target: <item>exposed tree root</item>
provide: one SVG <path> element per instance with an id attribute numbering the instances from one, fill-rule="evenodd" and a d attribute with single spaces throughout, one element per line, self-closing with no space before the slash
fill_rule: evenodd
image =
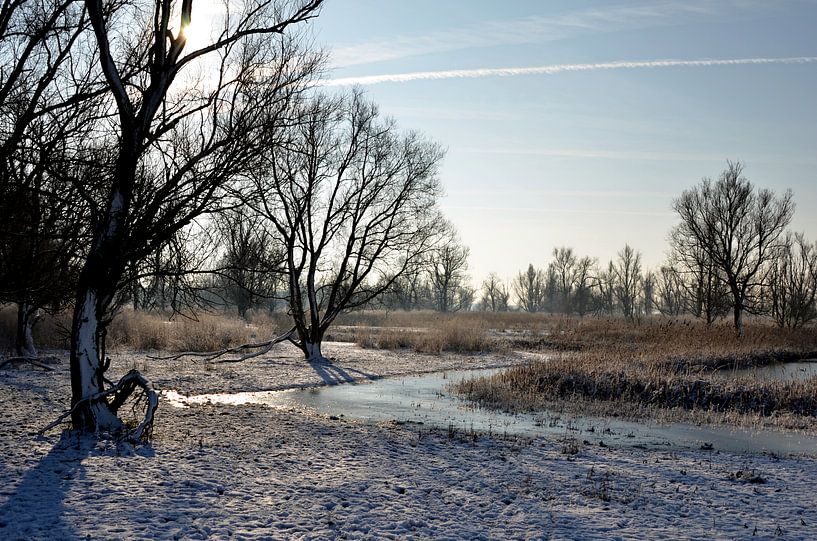
<path id="1" fill-rule="evenodd" d="M 145 403 L 144 418 L 132 429 L 123 426 L 116 435 L 119 440 L 134 443 L 147 442 L 151 439 L 154 420 L 154 413 L 158 406 L 158 396 L 147 380 L 136 370 L 131 370 L 118 381 L 113 387 L 77 402 L 70 410 L 62 414 L 53 422 L 37 433 L 41 435 L 62 423 L 73 414 L 76 409 L 88 402 L 102 401 L 112 397 L 108 402 L 108 407 L 111 411 L 115 415 L 134 393 L 139 392 L 132 407 L 134 411 L 144 399 Z"/>
<path id="2" fill-rule="evenodd" d="M 218 362 L 225 363 L 233 363 L 242 362 L 260 356 L 269 352 L 277 344 L 286 341 L 294 342 L 292 337 L 297 329 L 294 327 L 285 333 L 271 340 L 257 343 L 250 343 L 230 348 L 226 348 L 218 351 L 202 352 L 184 352 L 168 356 L 149 356 L 150 359 L 159 360 L 176 360 L 185 357 L 198 357 L 205 361 L 212 361 L 218 359 L 223 356 L 253 349 L 264 348 L 259 351 L 251 352 L 234 359 L 223 359 Z"/>
<path id="3" fill-rule="evenodd" d="M 14 362 L 24 362 L 32 365 L 36 367 L 44 369 L 50 371 L 54 371 L 55 368 L 44 363 L 40 361 L 39 357 L 23 356 L 16 356 L 3 359 L 0 359 L 0 369 L 4 368 L 5 366 Z"/>

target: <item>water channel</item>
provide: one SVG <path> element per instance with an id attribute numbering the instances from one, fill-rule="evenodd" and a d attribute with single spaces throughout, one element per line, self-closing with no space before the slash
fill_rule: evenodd
<path id="1" fill-rule="evenodd" d="M 165 402 L 177 407 L 188 407 L 204 404 L 259 404 L 271 407 L 305 409 L 321 414 L 347 417 L 370 422 L 393 421 L 425 427 L 435 427 L 459 431 L 474 431 L 491 434 L 533 437 L 544 436 L 553 439 L 573 438 L 591 445 L 621 446 L 668 449 L 701 449 L 739 453 L 803 454 L 817 456 L 817 437 L 790 432 L 764 429 L 757 430 L 719 426 L 698 426 L 689 424 L 622 421 L 614 418 L 568 415 L 548 411 L 535 414 L 513 414 L 476 407 L 471 403 L 451 395 L 447 390 L 449 384 L 468 378 L 493 374 L 500 369 L 440 372 L 305 389 L 198 395 L 187 397 L 173 391 L 163 392 Z M 802 367 L 770 372 L 770 367 L 763 367 L 768 375 L 803 377 Z M 817 369 L 817 363 L 806 363 L 809 370 Z"/>

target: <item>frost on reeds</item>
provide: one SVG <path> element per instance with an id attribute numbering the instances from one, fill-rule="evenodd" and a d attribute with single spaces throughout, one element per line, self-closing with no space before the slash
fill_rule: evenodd
<path id="1" fill-rule="evenodd" d="M 675 409 L 704 412 L 721 412 L 767 416 L 782 414 L 798 416 L 817 417 L 817 379 L 770 381 L 747 375 L 724 376 L 722 371 L 817 356 L 817 334 L 814 329 L 782 330 L 758 321 L 748 326 L 744 339 L 735 338 L 733 329 L 726 325 L 709 328 L 693 322 L 680 320 L 653 320 L 634 324 L 612 320 L 562 321 L 560 332 L 550 333 L 550 340 L 563 345 L 572 344 L 577 351 L 555 352 L 549 360 L 512 368 L 495 376 L 463 382 L 457 389 L 464 396 L 489 406 L 512 410 L 535 410 L 560 402 L 605 404 L 608 412 L 617 411 L 625 414 L 647 410 Z"/>

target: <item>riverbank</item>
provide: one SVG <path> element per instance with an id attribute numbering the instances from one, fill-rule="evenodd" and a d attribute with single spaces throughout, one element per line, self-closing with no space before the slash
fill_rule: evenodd
<path id="1" fill-rule="evenodd" d="M 368 424 L 315 412 L 250 405 L 239 406 L 203 405 L 184 409 L 160 405 L 153 443 L 133 456 L 120 456 L 115 446 L 88 442 L 56 431 L 41 438 L 31 436 L 63 411 L 68 394 L 67 366 L 62 362 L 54 373 L 25 368 L 0 371 L 0 394 L 6 414 L 0 420 L 0 488 L 0 538 L 257 539 L 381 539 L 385 538 L 514 539 L 657 539 L 768 538 L 807 539 L 817 537 L 817 498 L 813 490 L 817 461 L 807 458 L 736 455 L 714 451 L 655 451 L 587 445 L 580 441 L 496 437 L 386 422 Z M 303 361 L 284 352 L 239 365 L 182 364 L 146 360 L 143 354 L 123 353 L 114 362 L 115 375 L 141 363 L 158 387 L 192 393 L 296 387 L 323 383 L 323 376 Z M 401 354 L 331 345 L 326 350 L 338 370 L 361 377 L 386 375 L 385 371 L 467 368 L 500 363 L 495 355 L 407 357 Z"/>
<path id="2" fill-rule="evenodd" d="M 817 378 L 809 377 L 810 371 L 779 378 L 770 377 L 772 370 L 758 370 L 779 363 L 817 358 L 817 333 L 812 329 L 779 329 L 763 323 L 747 324 L 745 337 L 738 338 L 727 324 L 709 328 L 699 323 L 664 319 L 625 326 L 619 321 L 567 322 L 563 331 L 551 333 L 551 342 L 559 346 L 548 359 L 513 368 L 496 375 L 467 382 L 455 388 L 459 394 L 484 406 L 513 411 L 553 410 L 594 415 L 614 415 L 626 418 L 784 428 L 817 432 Z"/>

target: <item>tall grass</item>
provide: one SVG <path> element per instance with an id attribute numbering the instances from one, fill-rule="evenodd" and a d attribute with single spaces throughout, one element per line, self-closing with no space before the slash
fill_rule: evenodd
<path id="1" fill-rule="evenodd" d="M 817 357 L 817 334 L 813 328 L 793 330 L 777 328 L 761 320 L 755 320 L 747 325 L 745 338 L 738 338 L 731 326 L 726 324 L 709 327 L 693 321 L 656 318 L 634 324 L 615 319 L 557 320 L 545 338 L 557 349 L 548 361 L 512 368 L 495 376 L 467 382 L 458 387 L 459 392 L 486 405 L 515 410 L 539 409 L 558 401 L 609 402 L 611 409 L 666 408 L 770 415 L 781 412 L 804 416 L 817 416 L 817 379 L 801 381 L 762 381 L 748 376 L 726 379 L 717 376 L 716 371 L 722 369 L 736 369 L 782 361 Z"/>
<path id="2" fill-rule="evenodd" d="M 491 337 L 484 321 L 478 319 L 462 317 L 458 314 L 454 316 L 440 317 L 433 321 L 423 320 L 429 327 L 411 326 L 394 326 L 376 327 L 362 326 L 354 328 L 352 337 L 361 347 L 384 349 L 401 349 L 405 348 L 422 353 L 440 353 L 444 351 L 462 353 L 489 352 L 504 349 L 504 344 L 501 340 Z"/>
<path id="3" fill-rule="evenodd" d="M 250 314 L 249 322 L 230 316 L 213 313 L 198 314 L 195 318 L 176 316 L 170 320 L 169 315 L 124 309 L 114 317 L 107 332 L 107 347 L 141 350 L 158 350 L 171 352 L 190 351 L 211 351 L 271 337 L 287 327 L 286 315 Z M 44 314 L 34 329 L 35 346 L 40 349 L 68 349 L 70 345 L 70 334 L 71 312 L 66 311 L 55 314 Z M 9 351 L 13 349 L 16 330 L 16 308 L 11 305 L 0 308 L 0 351 Z"/>

